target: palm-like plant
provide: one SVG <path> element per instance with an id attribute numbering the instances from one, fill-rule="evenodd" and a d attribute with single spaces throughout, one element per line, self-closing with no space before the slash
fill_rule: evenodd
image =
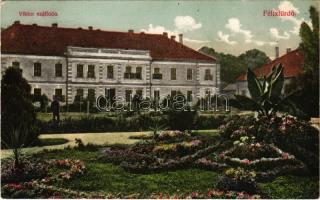
<path id="1" fill-rule="evenodd" d="M 156 119 L 154 119 L 152 123 L 153 123 L 151 127 L 149 128 L 153 133 L 153 139 L 157 139 L 157 138 L 161 131 L 166 130 L 166 126 L 160 123 L 160 121 L 157 117 Z"/>
<path id="2" fill-rule="evenodd" d="M 282 91 L 284 84 L 284 79 L 283 68 L 281 64 L 280 64 L 273 68 L 271 72 L 268 76 L 264 76 L 262 80 L 259 80 L 251 69 L 248 69 L 247 76 L 247 83 L 251 98 L 245 96 L 239 95 L 235 95 L 236 102 L 234 106 L 249 110 L 257 111 L 261 115 L 267 116 L 268 118 L 280 111 L 292 112 L 296 112 L 296 107 L 291 103 L 290 99 L 294 93 L 289 94 L 288 96 L 283 96 Z"/>

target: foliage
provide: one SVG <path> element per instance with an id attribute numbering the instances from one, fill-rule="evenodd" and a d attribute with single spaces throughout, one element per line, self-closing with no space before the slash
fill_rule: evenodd
<path id="1" fill-rule="evenodd" d="M 257 49 L 255 49 L 249 50 L 242 54 L 238 56 L 239 57 L 230 54 L 226 54 L 217 52 L 212 48 L 206 47 L 202 47 L 199 51 L 208 55 L 216 57 L 220 61 L 221 77 L 221 81 L 227 83 L 234 83 L 237 77 L 245 72 L 248 67 L 251 68 L 258 67 L 270 61 L 270 60 L 265 53 Z"/>
<path id="2" fill-rule="evenodd" d="M 147 131 L 151 130 L 154 132 L 156 126 L 158 131 L 167 129 L 176 130 L 182 129 L 183 131 L 187 127 L 197 129 L 214 129 L 218 128 L 221 124 L 225 122 L 226 116 L 224 115 L 214 116 L 210 115 L 206 116 L 198 116 L 195 112 L 191 111 L 190 112 L 186 111 L 187 112 L 172 113 L 170 117 L 166 114 L 159 116 L 154 116 L 150 113 L 136 115 L 132 117 L 125 117 L 121 115 L 115 116 L 96 116 L 82 116 L 78 118 L 73 118 L 69 117 L 61 120 L 59 124 L 55 125 L 52 121 L 40 121 L 36 124 L 41 132 L 50 133 L 75 133 L 80 132 L 82 133 L 89 132 L 132 131 Z M 187 121 L 193 121 L 192 125 L 186 126 Z M 178 121 L 168 121 L 176 119 Z"/>
<path id="3" fill-rule="evenodd" d="M 48 172 L 48 165 L 44 162 L 40 162 L 39 160 L 29 159 L 22 159 L 21 162 L 21 166 L 23 167 L 17 168 L 15 167 L 15 163 L 11 159 L 3 160 L 1 164 L 1 178 L 2 184 L 9 183 L 17 183 L 29 181 L 29 180 L 42 178 L 46 176 Z"/>
<path id="4" fill-rule="evenodd" d="M 296 107 L 291 103 L 290 98 L 293 94 L 283 97 L 282 92 L 283 87 L 284 83 L 284 77 L 283 68 L 281 64 L 277 65 L 279 66 L 273 67 L 271 72 L 268 76 L 263 78 L 262 83 L 260 79 L 257 78 L 253 71 L 248 68 L 247 77 L 247 83 L 251 98 L 245 96 L 239 95 L 235 95 L 236 101 L 234 104 L 234 106 L 248 110 L 257 111 L 261 115 L 265 116 L 269 118 L 274 115 L 279 111 L 285 111 L 292 112 L 296 111 Z"/>
<path id="5" fill-rule="evenodd" d="M 249 171 L 245 170 L 242 168 L 230 168 L 225 171 L 225 175 L 220 177 L 217 183 L 217 187 L 218 189 L 226 191 L 226 190 L 245 191 L 251 193 L 251 194 L 256 192 L 257 188 L 255 180 L 256 175 L 255 171 Z"/>
<path id="6" fill-rule="evenodd" d="M 26 79 L 22 78 L 22 72 L 17 68 L 10 67 L 6 69 L 5 73 L 2 78 L 1 83 L 1 93 L 2 91 L 1 100 L 1 143 L 8 148 L 12 148 L 14 153 L 16 165 L 18 168 L 20 164 L 19 158 L 21 153 L 20 148 L 24 146 L 28 146 L 36 140 L 38 136 L 38 133 L 35 129 L 34 124 L 36 120 L 36 117 L 33 105 L 32 104 L 31 92 L 31 88 Z"/>
<path id="7" fill-rule="evenodd" d="M 298 108 L 304 112 L 309 117 L 319 117 L 319 54 L 319 13 L 315 7 L 311 6 L 309 10 L 312 24 L 312 28 L 305 22 L 301 23 L 300 32 L 301 42 L 299 47 L 302 51 L 304 55 L 304 64 L 303 71 L 297 78 L 293 80 L 291 84 L 288 86 L 287 91 L 290 92 L 297 90 L 301 91 L 295 95 L 293 99 Z"/>

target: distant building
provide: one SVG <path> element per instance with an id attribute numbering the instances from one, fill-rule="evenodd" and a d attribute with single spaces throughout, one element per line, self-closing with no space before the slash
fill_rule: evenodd
<path id="1" fill-rule="evenodd" d="M 50 27 L 34 25 L 23 25 L 18 20 L 14 24 L 2 31 L 1 64 L 3 72 L 9 66 L 21 68 L 23 75 L 32 86 L 32 93 L 37 95 L 46 94 L 51 100 L 55 96 L 62 101 L 68 103 L 73 103 L 76 96 L 84 97 L 106 95 L 110 97 L 121 96 L 127 99 L 131 95 L 137 94 L 144 97 L 155 98 L 176 94 L 179 90 L 188 97 L 188 101 L 194 101 L 195 97 L 203 97 L 209 92 L 219 92 L 220 80 L 220 67 L 215 58 L 204 55 L 184 45 L 182 33 L 179 37 L 179 42 L 176 41 L 174 36 L 168 37 L 168 33 L 158 34 L 134 33 L 133 29 L 126 32 L 104 31 L 90 26 L 86 29 L 80 28 L 61 28 L 55 23 Z"/>
<path id="2" fill-rule="evenodd" d="M 291 51 L 288 48 L 286 54 L 280 57 L 277 57 L 277 55 L 279 51 L 280 50 L 276 48 L 276 58 L 270 62 L 260 67 L 257 67 L 253 69 L 253 71 L 257 77 L 263 78 L 261 77 L 266 76 L 272 71 L 272 68 L 280 63 L 281 63 L 284 68 L 285 85 L 287 85 L 292 79 L 293 78 L 297 76 L 302 72 L 304 63 L 304 57 L 302 51 L 298 49 Z M 247 85 L 247 77 L 246 73 L 241 75 L 236 78 L 236 83 L 227 86 L 228 88 L 232 88 L 234 94 L 243 95 L 249 96 L 249 93 Z"/>

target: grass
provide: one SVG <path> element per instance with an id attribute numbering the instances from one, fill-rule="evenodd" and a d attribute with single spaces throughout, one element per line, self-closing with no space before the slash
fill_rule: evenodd
<path id="1" fill-rule="evenodd" d="M 99 154 L 99 151 L 81 151 L 74 149 L 66 149 L 62 151 L 58 150 L 39 154 L 39 157 L 47 159 L 63 159 L 67 158 L 84 160 L 87 170 L 86 174 L 80 177 L 62 183 L 57 186 L 80 191 L 97 192 L 104 194 L 112 193 L 115 194 L 119 193 L 124 194 L 141 194 L 140 198 L 146 198 L 151 194 L 157 193 L 170 194 L 181 194 L 190 193 L 194 191 L 200 191 L 205 192 L 210 188 L 214 188 L 216 182 L 219 176 L 218 172 L 202 170 L 193 168 L 158 173 L 140 174 L 136 174 L 127 172 L 121 168 L 112 164 L 103 162 L 96 159 Z M 268 198 L 317 198 L 319 185 L 317 177 L 280 176 L 268 183 L 259 183 L 258 185 L 262 193 L 267 195 Z"/>
<path id="2" fill-rule="evenodd" d="M 190 193 L 194 191 L 207 191 L 208 188 L 212 188 L 218 176 L 217 172 L 213 172 L 197 169 L 188 169 L 165 172 L 148 174 L 137 174 L 126 172 L 121 168 L 112 164 L 97 161 L 98 152 L 78 151 L 74 149 L 69 149 L 69 150 L 49 152 L 41 155 L 39 155 L 45 158 L 50 158 L 61 159 L 65 158 L 80 159 L 84 161 L 86 165 L 87 171 L 84 176 L 62 183 L 59 187 L 69 188 L 80 191 L 93 191 L 105 194 L 111 193 L 115 194 L 120 193 L 128 195 L 128 194 L 139 193 L 142 198 L 154 193 L 174 194 L 175 193 Z"/>

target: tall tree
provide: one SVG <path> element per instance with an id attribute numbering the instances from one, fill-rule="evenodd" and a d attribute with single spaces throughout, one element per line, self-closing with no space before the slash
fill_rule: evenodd
<path id="1" fill-rule="evenodd" d="M 309 117 L 319 117 L 319 14 L 315 7 L 310 7 L 309 11 L 312 24 L 312 28 L 305 22 L 301 23 L 300 32 L 301 42 L 299 48 L 303 51 L 304 57 L 304 63 L 303 72 L 295 79 L 292 82 L 288 87 L 288 92 L 291 92 L 295 90 L 300 90 L 295 97 L 295 103 L 297 107 L 301 110 Z"/>
<path id="2" fill-rule="evenodd" d="M 27 81 L 22 77 L 22 73 L 19 68 L 9 67 L 5 72 L 2 78 L 1 83 L 1 93 L 2 91 L 1 100 L 1 141 L 2 145 L 8 148 L 12 148 L 14 153 L 15 159 L 15 163 L 16 167 L 20 167 L 20 162 L 19 158 L 20 152 L 21 147 L 26 146 L 36 140 L 38 135 L 34 130 L 35 116 L 35 112 L 32 103 L 31 88 Z"/>

